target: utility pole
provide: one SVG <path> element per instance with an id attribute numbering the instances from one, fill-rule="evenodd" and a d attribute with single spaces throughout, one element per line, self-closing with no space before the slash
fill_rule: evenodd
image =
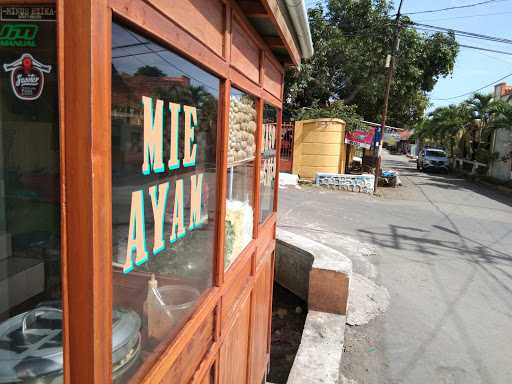
<path id="1" fill-rule="evenodd" d="M 395 62 L 395 56 L 398 52 L 399 48 L 400 19 L 401 11 L 403 0 L 400 1 L 395 20 L 395 28 L 391 55 L 386 56 L 386 66 L 387 70 L 383 109 L 381 121 L 380 136 L 380 142 L 378 147 L 375 176 L 374 193 L 377 191 L 378 183 L 381 170 L 382 154 L 382 149 L 384 137 L 384 132 L 386 123 L 388 108 L 390 91 L 393 79 L 394 66 Z"/>

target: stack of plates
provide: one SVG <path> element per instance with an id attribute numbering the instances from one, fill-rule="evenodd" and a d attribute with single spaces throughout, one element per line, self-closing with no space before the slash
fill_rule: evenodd
<path id="1" fill-rule="evenodd" d="M 33 310 L 18 315 L 7 320 L 0 324 L 0 383 L 59 384 L 63 382 L 62 314 L 61 309 L 52 304 L 42 304 Z M 141 338 L 140 334 L 141 322 L 139 315 L 131 310 L 113 309 L 113 332 L 112 336 L 113 354 L 113 378 L 115 379 L 131 368 L 139 358 L 141 349 Z"/>

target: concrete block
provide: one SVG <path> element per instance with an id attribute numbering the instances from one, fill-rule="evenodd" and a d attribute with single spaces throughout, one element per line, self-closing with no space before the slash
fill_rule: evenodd
<path id="1" fill-rule="evenodd" d="M 300 297 L 307 298 L 309 308 L 302 336 L 301 342 L 286 384 L 310 384 L 315 383 L 338 384 L 340 375 L 340 365 L 343 347 L 350 279 L 352 275 L 352 262 L 343 253 L 304 236 L 278 228 L 277 232 L 276 269 L 275 277 L 277 282 L 290 290 Z"/>
<path id="2" fill-rule="evenodd" d="M 324 311 L 331 313 L 346 314 L 349 284 L 352 271 L 352 261 L 341 252 L 303 236 L 278 228 L 277 235 L 276 281 L 300 297 L 308 301 L 309 309 Z"/>
<path id="3" fill-rule="evenodd" d="M 349 289 L 349 278 L 346 274 L 333 271 L 313 268 L 310 274 L 309 281 L 308 306 L 310 310 L 347 315 L 347 308 Z"/>

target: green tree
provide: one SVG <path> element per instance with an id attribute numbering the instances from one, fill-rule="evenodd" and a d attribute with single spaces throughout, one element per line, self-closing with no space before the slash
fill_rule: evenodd
<path id="1" fill-rule="evenodd" d="M 492 140 L 496 129 L 512 129 L 512 104 L 503 100 L 494 100 L 491 95 L 477 93 L 457 105 L 437 108 L 415 126 L 415 136 L 424 143 L 446 146 L 448 145 L 452 156 L 461 156 L 468 159 L 487 163 L 496 159 L 496 154 L 492 153 Z"/>
<path id="2" fill-rule="evenodd" d="M 446 146 L 452 156 L 456 154 L 458 145 L 468 121 L 469 113 L 467 106 L 463 105 L 451 105 L 447 107 L 440 107 L 431 112 L 427 118 L 417 125 L 415 132 L 415 136 L 424 142 L 438 146 Z"/>
<path id="3" fill-rule="evenodd" d="M 471 158 L 474 159 L 479 151 L 483 150 L 485 145 L 489 150 L 490 142 L 490 136 L 491 132 L 489 124 L 490 122 L 492 111 L 492 107 L 494 102 L 491 94 L 486 94 L 476 93 L 469 99 L 462 103 L 467 105 L 470 116 L 468 116 L 466 135 L 470 142 L 471 154 Z"/>
<path id="4" fill-rule="evenodd" d="M 164 77 L 166 74 L 159 68 L 155 66 L 145 65 L 146 66 L 139 67 L 135 73 L 135 76 L 139 75 L 153 77 Z"/>
<path id="5" fill-rule="evenodd" d="M 509 102 L 501 100 L 497 100 L 492 103 L 489 108 L 491 113 L 492 118 L 487 126 L 493 131 L 499 129 L 512 129 L 512 104 Z"/>
<path id="6" fill-rule="evenodd" d="M 313 57 L 302 64 L 299 70 L 291 70 L 286 73 L 285 94 L 285 112 L 288 118 L 304 107 L 325 107 L 337 100 L 343 100 L 346 105 L 355 104 L 358 112 L 367 120 L 379 121 L 382 110 L 385 79 L 385 57 L 389 53 L 394 29 L 393 18 L 389 0 L 329 0 L 325 6 L 318 5 L 308 11 L 315 53 Z M 403 16 L 401 23 L 403 27 L 400 33 L 400 49 L 389 106 L 389 124 L 401 126 L 411 125 L 419 120 L 423 115 L 428 103 L 427 93 L 431 91 L 439 78 L 452 73 L 458 49 L 454 36 L 438 33 L 428 36 L 410 28 L 410 20 Z"/>

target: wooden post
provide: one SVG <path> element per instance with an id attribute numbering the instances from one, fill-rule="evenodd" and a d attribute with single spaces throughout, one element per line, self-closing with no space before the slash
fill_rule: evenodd
<path id="1" fill-rule="evenodd" d="M 380 175 L 382 158 L 381 157 L 383 141 L 388 109 L 388 105 L 390 93 L 390 89 L 392 84 L 395 61 L 395 56 L 398 52 L 399 46 L 400 18 L 400 14 L 403 0 L 400 1 L 397 14 L 395 20 L 395 30 L 392 51 L 389 61 L 389 67 L 387 68 L 386 83 L 384 99 L 384 104 L 380 132 L 380 141 L 378 149 L 376 147 L 377 153 L 377 158 L 375 176 L 374 194 L 377 190 L 379 177 Z"/>
<path id="2" fill-rule="evenodd" d="M 111 80 L 111 14 L 106 0 L 89 0 L 80 2 L 60 1 L 59 51 L 59 78 L 62 82 L 60 98 L 65 111 L 61 117 L 61 132 L 65 131 L 64 142 L 64 160 L 63 177 L 66 181 L 63 191 L 63 203 L 66 246 L 63 271 L 67 287 L 67 301 L 64 305 L 66 315 L 69 366 L 65 367 L 67 383 L 110 383 L 112 372 L 112 295 L 111 150 L 110 110 L 111 100 L 110 88 Z"/>

